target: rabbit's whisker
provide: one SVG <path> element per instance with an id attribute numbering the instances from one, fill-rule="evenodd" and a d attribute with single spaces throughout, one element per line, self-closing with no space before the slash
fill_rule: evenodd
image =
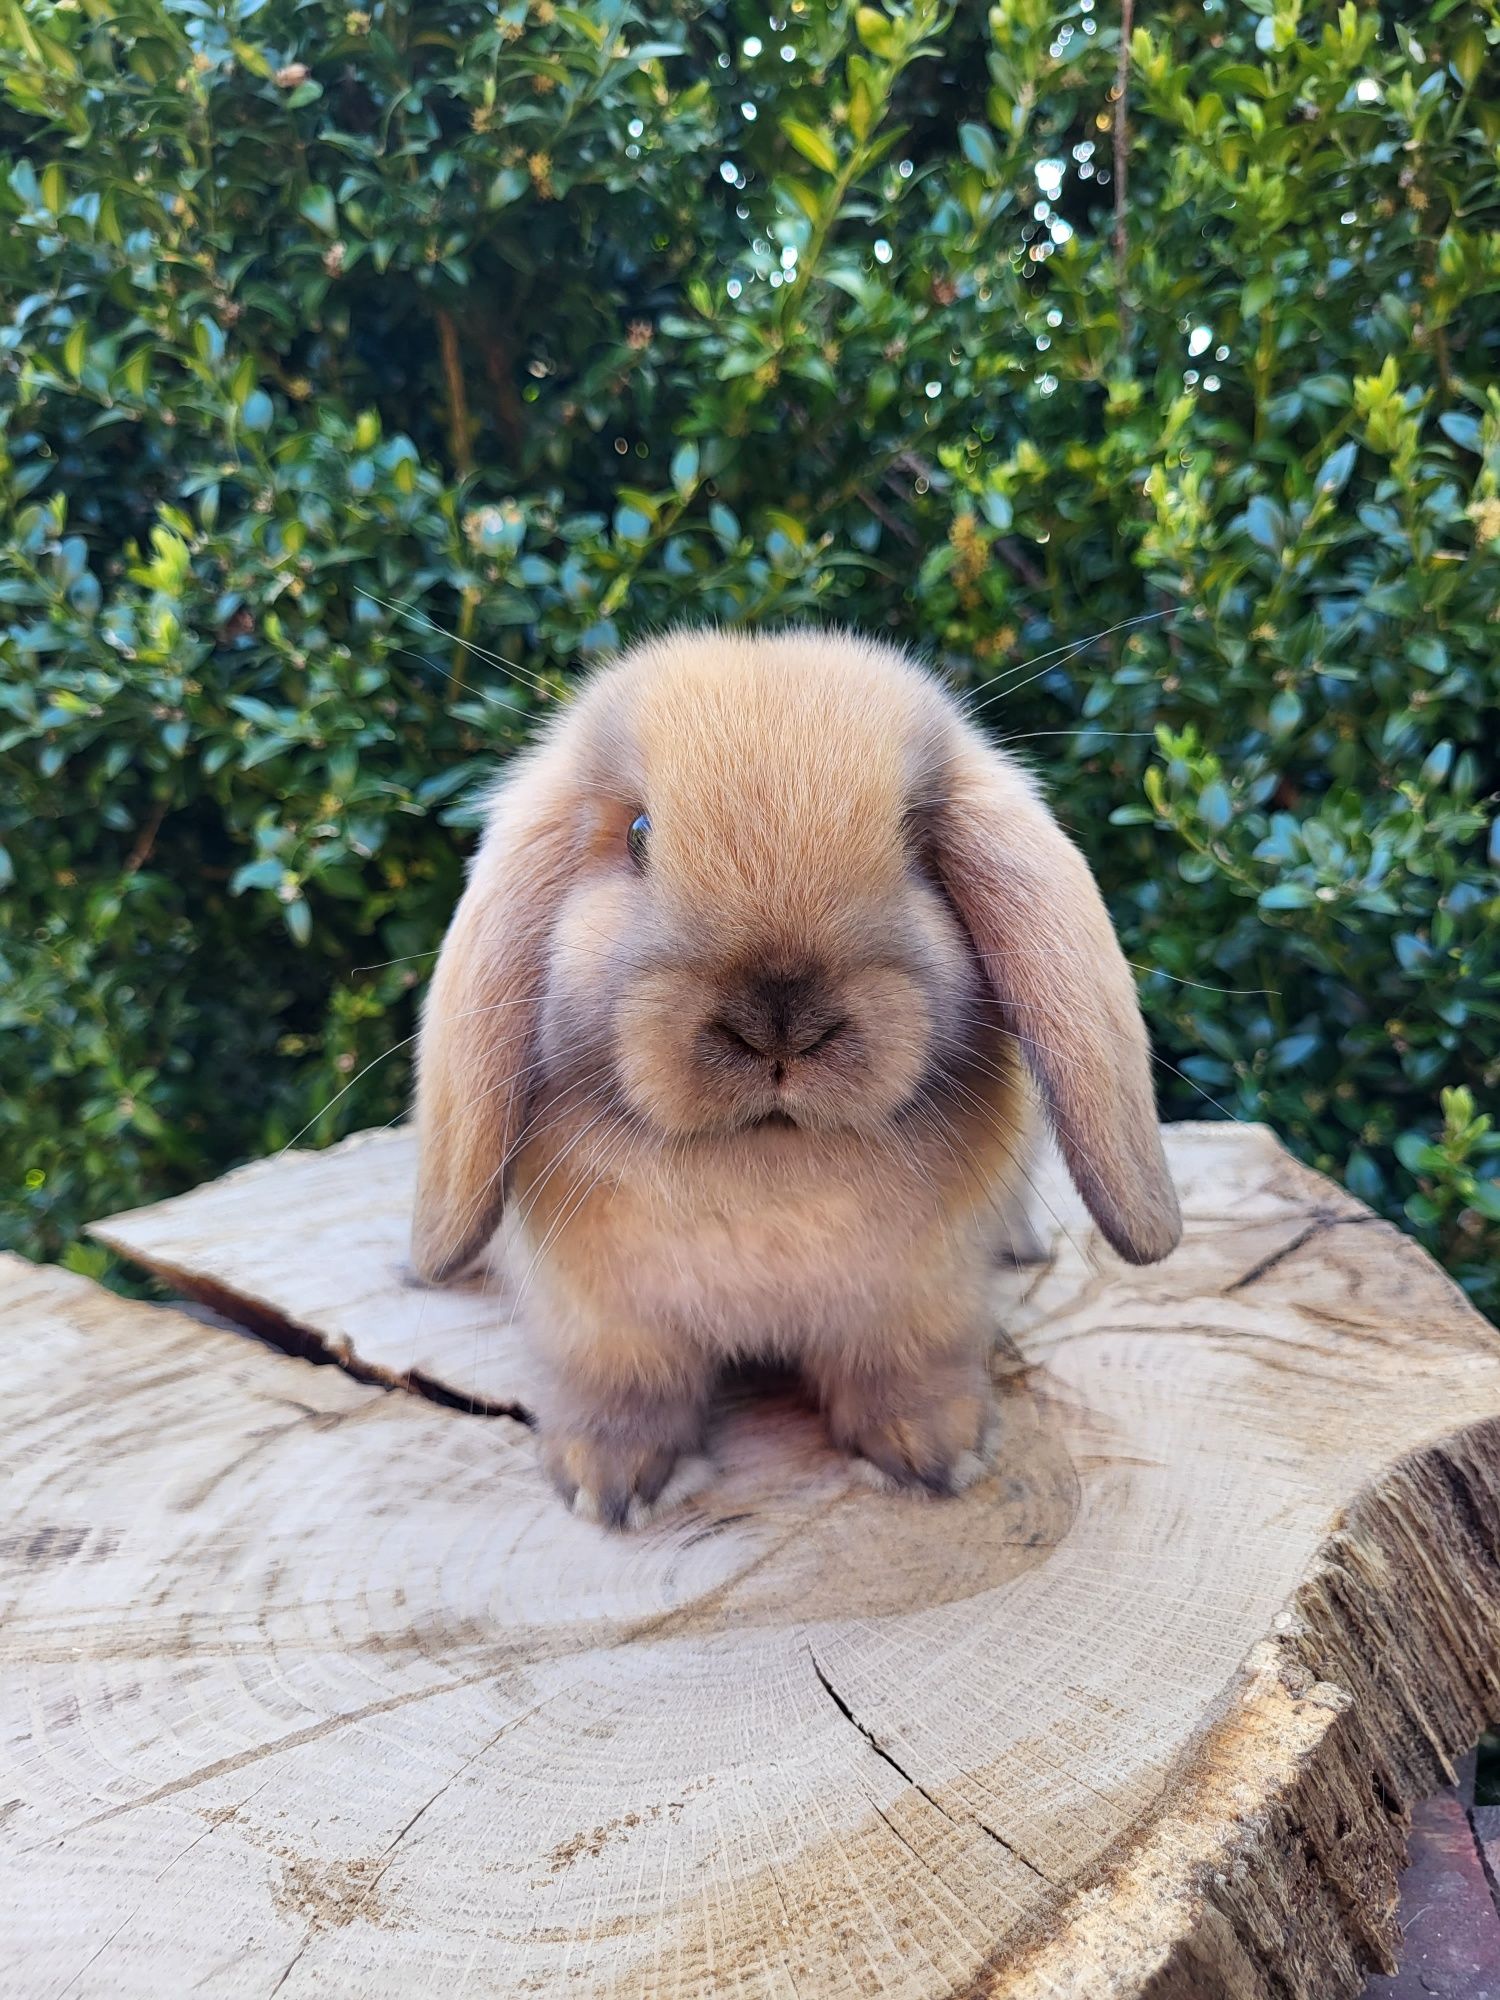
<path id="1" fill-rule="evenodd" d="M 413 963 L 420 959 L 437 956 L 441 948 L 440 946 L 428 950 L 382 961 L 359 965 L 349 969 L 348 977 L 353 977 L 359 974 L 403 964 Z"/>
<path id="2" fill-rule="evenodd" d="M 1181 613 L 1187 606 L 1175 605 L 1153 612 L 1139 614 L 1098 631 L 1081 640 L 1063 642 L 1056 647 L 1003 670 L 959 697 L 970 716 L 994 700 L 1003 698 L 1030 682 L 1010 680 L 1010 676 L 1027 674 L 1030 669 L 1041 668 L 1052 662 L 1062 664 L 1101 640 L 1122 632 Z M 981 702 L 973 699 L 1002 680 L 1010 682 Z"/>
<path id="3" fill-rule="evenodd" d="M 1191 1077 L 1153 1049 L 1148 1049 L 1151 1059 L 1177 1076 L 1186 1083 L 1225 1117 L 1233 1122 L 1247 1122 L 1231 1111 L 1205 1090 Z M 1002 1030 L 1013 1039 L 1034 1048 L 1054 1061 L 1076 1066 L 1077 1060 L 1007 1025 Z M 980 1060 L 979 1067 L 986 1066 Z"/>
<path id="4" fill-rule="evenodd" d="M 457 1119 L 464 1118 L 476 1107 L 511 1087 L 521 1078 L 546 1067 L 551 1058 L 539 1057 L 531 1062 L 521 1066 L 462 1105 L 447 1118 L 431 1128 L 429 1136 L 434 1138 L 444 1131 Z M 605 1062 L 570 1088 L 577 1088 L 607 1073 L 610 1065 Z M 528 1128 L 517 1141 L 516 1151 L 523 1140 L 533 1135 Z"/>
<path id="5" fill-rule="evenodd" d="M 356 589 L 358 593 L 394 613 L 412 616 L 431 630 L 479 657 L 512 673 L 526 685 L 541 694 L 550 695 L 553 691 L 513 661 L 479 645 L 446 628 L 419 610 L 409 601 L 404 603 L 384 598 L 360 584 Z M 445 677 L 456 681 L 457 677 L 450 674 Z"/>
<path id="6" fill-rule="evenodd" d="M 417 1040 L 422 1032 L 420 1028 L 372 1059 L 344 1086 L 317 1111 L 297 1133 L 280 1148 L 276 1157 L 284 1155 L 324 1116 L 348 1095 L 373 1069 Z M 462 1010 L 456 1013 L 432 1017 L 447 1020 L 461 1020 L 472 1016 L 497 1012 L 509 1007 L 531 1003 L 535 996 L 524 995 L 518 997 Z"/>
<path id="7" fill-rule="evenodd" d="M 393 644 L 389 650 L 418 662 L 440 677 L 452 683 L 462 694 L 475 696 L 485 703 L 517 712 L 517 705 L 502 695 L 465 681 L 425 654 L 411 647 Z"/>
<path id="8" fill-rule="evenodd" d="M 463 1219 L 465 1237 L 483 1211 L 487 1199 L 521 1149 L 519 1138 L 504 1154 L 466 1207 Z M 534 1138 L 555 1128 L 558 1123 L 564 1122 L 576 1106 L 568 1106 L 564 1100 L 589 1087 L 607 1074 L 610 1066 L 606 1063 L 577 1080 L 558 1096 L 552 1107 L 553 1115 L 531 1130 L 527 1137 Z M 549 1167 L 540 1185 L 544 1186 L 553 1169 Z M 539 1189 L 531 1191 L 533 1199 Z"/>
<path id="9" fill-rule="evenodd" d="M 1157 733 L 1154 729 L 1146 730 L 1109 730 L 1096 728 L 1093 724 L 1084 723 L 1071 728 L 1038 730 L 1016 733 L 1007 733 L 997 739 L 1004 748 L 1016 743 L 1048 738 L 1069 737 L 1084 734 L 1093 734 L 1108 740 L 1123 738 L 1155 738 Z"/>
<path id="10" fill-rule="evenodd" d="M 567 1197 L 554 1220 L 536 1249 L 516 1295 L 516 1309 L 518 1313 L 533 1281 L 541 1259 L 562 1228 L 576 1215 L 606 1178 L 629 1157 L 635 1135 L 622 1128 L 617 1128 L 614 1145 L 602 1161 L 596 1162 L 593 1172 L 585 1176 L 581 1189 L 572 1197 Z M 544 1184 L 556 1167 L 574 1151 L 585 1136 L 608 1115 L 611 1107 L 606 1107 L 564 1147 L 544 1178 Z"/>
<path id="11" fill-rule="evenodd" d="M 1087 1256 L 1049 1201 L 1017 1153 L 1012 1153 L 1011 1162 L 1021 1174 L 1034 1195 L 1075 1250 L 1086 1268 L 1095 1269 L 1094 1260 Z M 952 1081 L 954 1087 L 971 1102 L 999 1136 L 1011 1137 L 1009 1129 L 1000 1123 L 985 1100 L 955 1077 Z M 1003 1078 L 1004 1072 L 992 1071 L 998 1077 Z M 981 1061 L 980 1068 L 987 1067 Z"/>
<path id="12" fill-rule="evenodd" d="M 1127 964 L 1146 975 L 1165 979 L 1171 982 L 1204 990 L 1243 997 L 1267 996 L 1279 997 L 1280 989 L 1260 988 L 1235 988 L 1215 985 L 1174 975 L 1158 967 L 1141 962 L 1125 959 Z M 971 947 L 974 957 L 984 963 L 994 959 L 1003 963 L 1007 955 L 1003 953 L 986 953 Z"/>

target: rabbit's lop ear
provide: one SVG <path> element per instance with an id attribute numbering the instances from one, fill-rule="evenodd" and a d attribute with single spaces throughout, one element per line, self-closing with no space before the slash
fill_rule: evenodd
<path id="1" fill-rule="evenodd" d="M 959 736 L 937 827 L 939 867 L 1002 1013 L 1040 1090 L 1074 1183 L 1110 1244 L 1131 1263 L 1144 1264 L 1165 1257 L 1180 1240 L 1182 1221 L 1161 1145 L 1146 1035 L 1132 978 L 1090 869 L 1018 768 L 965 727 Z"/>
<path id="2" fill-rule="evenodd" d="M 519 762 L 499 793 L 466 886 L 446 935 L 423 1011 L 417 1061 L 416 1116 L 419 1151 L 418 1185 L 412 1232 L 412 1264 L 418 1276 L 435 1283 L 454 1275 L 479 1254 L 499 1223 L 510 1160 L 522 1131 L 534 1075 L 540 997 L 552 924 L 572 869 L 577 839 L 576 789 L 557 746 L 550 743 Z"/>

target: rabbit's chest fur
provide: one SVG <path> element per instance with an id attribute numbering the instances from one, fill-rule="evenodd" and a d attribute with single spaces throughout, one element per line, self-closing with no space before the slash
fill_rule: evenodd
<path id="1" fill-rule="evenodd" d="M 881 1137 L 759 1128 L 681 1147 L 632 1151 L 628 1128 L 570 1118 L 520 1164 L 513 1260 L 551 1337 L 567 1345 L 568 1329 L 610 1321 L 626 1336 L 665 1333 L 727 1356 L 758 1354 L 811 1357 L 826 1346 L 845 1351 L 867 1326 L 872 1340 L 889 1340 L 892 1326 L 919 1325 L 934 1295 L 953 1305 L 955 1291 L 979 1290 L 994 1242 L 996 1206 L 1012 1183 L 1021 1086 L 1014 1071 L 1001 1070 L 957 1112 L 948 1104 L 941 1125 L 927 1117 Z"/>

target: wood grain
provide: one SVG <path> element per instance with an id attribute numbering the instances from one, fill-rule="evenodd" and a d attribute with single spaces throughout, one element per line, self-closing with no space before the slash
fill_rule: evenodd
<path id="1" fill-rule="evenodd" d="M 470 1415 L 10 1259 L 0 1295 L 8 1343 L 0 1642 L 0 1892 L 16 1912 L 0 1992 L 25 1996 L 216 1994 L 743 1996 L 1340 1996 L 1390 1956 L 1407 1807 L 1500 1706 L 1500 1341 L 1418 1249 L 1250 1128 L 1180 1126 L 1167 1135 L 1188 1222 L 1183 1250 L 1153 1270 L 1120 1265 L 1056 1184 L 1048 1266 L 997 1280 L 1005 1448 L 997 1474 L 954 1503 L 886 1500 L 853 1479 L 795 1396 L 735 1396 L 720 1415 L 715 1485 L 641 1536 L 620 1540 L 567 1516 L 544 1489 L 522 1421 Z M 341 1353 L 363 1373 L 524 1408 L 526 1355 L 499 1299 L 413 1292 L 398 1282 L 412 1159 L 399 1134 L 268 1164 L 99 1232 L 176 1281 Z"/>

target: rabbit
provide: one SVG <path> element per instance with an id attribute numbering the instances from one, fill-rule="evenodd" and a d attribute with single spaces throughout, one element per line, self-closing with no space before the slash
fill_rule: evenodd
<path id="1" fill-rule="evenodd" d="M 833 1440 L 893 1486 L 947 1495 L 983 1469 L 991 1426 L 986 1287 L 1032 1139 L 1034 1093 L 1099 1231 L 1130 1262 L 1161 1260 L 1179 1242 L 1181 1217 L 1160 1141 L 1146 1036 L 1132 980 L 1091 872 L 1023 769 L 979 733 L 938 679 L 897 650 L 845 632 L 679 630 L 644 643 L 596 673 L 504 775 L 434 974 L 420 1027 L 415 1110 L 419 1157 L 411 1259 L 425 1282 L 454 1277 L 486 1250 L 501 1220 L 548 1382 L 537 1416 L 544 1465 L 573 1512 L 615 1527 L 637 1525 L 673 1498 L 673 1472 L 701 1454 L 709 1395 L 723 1363 L 763 1355 L 798 1366 L 821 1404 Z M 1023 1220 L 1017 1260 L 1037 1249 Z"/>

